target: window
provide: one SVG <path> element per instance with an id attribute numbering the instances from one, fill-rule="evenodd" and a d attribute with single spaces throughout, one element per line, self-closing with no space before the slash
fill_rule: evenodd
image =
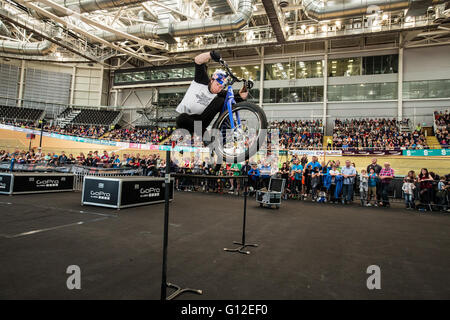
<path id="1" fill-rule="evenodd" d="M 319 86 L 314 86 L 310 87 L 296 87 L 280 88 L 276 88 L 264 89 L 263 96 L 263 103 L 279 103 L 314 102 L 318 102 L 323 101 L 323 87 Z"/>
<path id="2" fill-rule="evenodd" d="M 333 59 L 328 61 L 328 73 L 329 77 L 355 76 L 361 75 L 361 58 L 357 57 L 353 58 Z"/>
<path id="3" fill-rule="evenodd" d="M 283 63 L 265 64 L 265 80 L 288 80 L 297 79 L 314 78 L 318 78 L 323 77 L 323 66 L 322 61 L 296 61 L 298 62 L 287 63 Z"/>
<path id="4" fill-rule="evenodd" d="M 376 100 L 392 100 L 397 99 L 397 83 L 371 83 L 367 84 L 358 84 L 336 85 L 332 85 L 328 86 L 328 101 L 353 101 Z"/>
<path id="5" fill-rule="evenodd" d="M 439 98 L 450 98 L 450 79 L 445 80 L 429 80 L 415 81 L 403 82 L 403 98 L 408 99 L 416 99 Z"/>
<path id="6" fill-rule="evenodd" d="M 114 84 L 116 85 L 120 84 L 141 83 L 146 83 L 159 82 L 179 80 L 192 80 L 194 77 L 195 68 L 190 64 L 188 65 L 182 65 L 162 67 L 152 68 L 138 69 L 122 71 L 120 70 L 115 72 L 114 79 Z"/>
<path id="7" fill-rule="evenodd" d="M 363 57 L 362 64 L 362 69 L 363 67 L 362 74 L 364 75 L 383 74 L 387 74 L 398 73 L 398 57 L 397 53 L 392 55 L 373 56 L 367 57 Z"/>

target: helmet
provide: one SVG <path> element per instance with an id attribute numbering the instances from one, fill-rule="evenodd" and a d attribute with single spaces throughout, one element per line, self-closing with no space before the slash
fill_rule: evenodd
<path id="1" fill-rule="evenodd" d="M 227 81 L 227 74 L 225 71 L 218 69 L 213 73 L 213 74 L 211 77 L 212 80 L 215 80 L 220 84 L 224 86 L 226 85 Z"/>

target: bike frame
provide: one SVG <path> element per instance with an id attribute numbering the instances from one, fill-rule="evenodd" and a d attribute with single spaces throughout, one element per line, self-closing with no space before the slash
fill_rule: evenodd
<path id="1" fill-rule="evenodd" d="M 236 103 L 233 90 L 232 85 L 228 85 L 227 92 L 222 110 L 221 114 L 228 111 L 231 129 L 235 129 L 235 127 L 232 110 L 232 106 Z M 238 112 L 236 112 L 237 124 L 239 128 L 241 125 L 240 117 Z"/>

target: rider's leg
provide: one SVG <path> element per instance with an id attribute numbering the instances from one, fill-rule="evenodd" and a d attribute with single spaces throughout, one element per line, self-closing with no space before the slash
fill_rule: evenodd
<path id="1" fill-rule="evenodd" d="M 191 115 L 185 113 L 178 115 L 176 122 L 177 128 L 182 128 L 188 130 L 191 134 L 194 133 L 194 125 L 195 121 L 201 121 L 202 125 L 202 133 L 203 135 L 206 129 L 210 124 L 216 115 L 221 111 L 222 105 L 218 104 L 211 104 L 204 110 L 202 114 L 198 115 L 197 114 Z"/>

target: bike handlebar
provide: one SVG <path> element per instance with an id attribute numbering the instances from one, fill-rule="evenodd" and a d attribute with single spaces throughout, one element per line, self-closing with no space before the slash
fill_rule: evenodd
<path id="1" fill-rule="evenodd" d="M 236 81 L 237 82 L 244 82 L 244 84 L 247 88 L 248 89 L 252 89 L 253 85 L 254 85 L 253 81 L 248 79 L 248 80 L 241 78 L 236 77 L 232 72 L 229 67 L 227 63 L 222 59 L 218 62 L 226 69 L 228 75 L 232 78 L 231 85 Z"/>

